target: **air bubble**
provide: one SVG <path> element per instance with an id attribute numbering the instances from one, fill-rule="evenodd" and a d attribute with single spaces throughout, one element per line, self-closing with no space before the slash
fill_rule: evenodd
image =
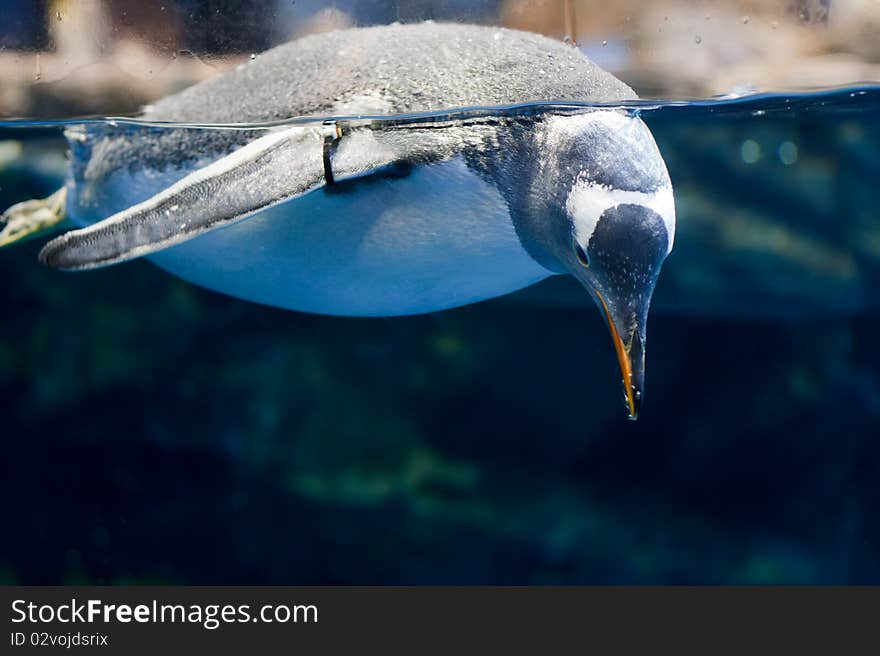
<path id="1" fill-rule="evenodd" d="M 786 141 L 779 145 L 778 156 L 780 160 L 784 165 L 789 166 L 795 163 L 798 157 L 798 148 L 792 141 Z"/>
<path id="2" fill-rule="evenodd" d="M 761 158 L 761 147 L 759 143 L 751 139 L 748 139 L 741 144 L 740 155 L 743 162 L 747 164 L 756 164 Z"/>
<path id="3" fill-rule="evenodd" d="M 694 38 L 694 42 L 697 44 L 701 44 L 702 42 L 702 38 L 700 35 L 696 35 Z"/>

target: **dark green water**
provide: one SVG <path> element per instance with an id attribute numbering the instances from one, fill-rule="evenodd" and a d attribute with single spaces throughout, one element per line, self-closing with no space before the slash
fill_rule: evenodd
<path id="1" fill-rule="evenodd" d="M 4 405 L 0 575 L 4 582 L 339 583 L 880 583 L 880 246 L 880 90 L 868 87 L 811 95 L 767 96 L 733 101 L 638 107 L 656 136 L 674 182 L 678 215 L 676 246 L 662 273 L 649 325 L 646 398 L 640 422 L 626 422 L 620 406 L 616 364 L 603 323 L 582 292 L 562 279 L 511 296 L 435 315 L 390 319 L 344 319 L 292 313 L 254 305 L 197 289 L 141 261 L 89 274 L 60 274 L 36 264 L 39 239 L 1 252 L 0 391 Z M 0 129 L 0 206 L 47 194 L 59 186 L 65 145 L 53 128 Z"/>

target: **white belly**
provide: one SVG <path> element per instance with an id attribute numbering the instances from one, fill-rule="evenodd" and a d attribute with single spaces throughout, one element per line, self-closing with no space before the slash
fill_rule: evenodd
<path id="1" fill-rule="evenodd" d="M 460 159 L 418 168 L 404 178 L 383 178 L 359 183 L 350 190 L 337 193 L 320 190 L 263 212 L 231 226 L 204 235 L 149 257 L 155 264 L 195 284 L 244 299 L 285 308 L 318 313 L 365 316 L 411 314 L 434 311 L 487 299 L 519 289 L 551 275 L 524 251 L 513 228 L 505 202 L 495 189 L 469 170 Z M 112 182 L 115 206 L 127 193 L 124 178 Z M 143 185 L 132 182 L 133 197 L 125 198 L 125 206 L 144 200 Z"/>

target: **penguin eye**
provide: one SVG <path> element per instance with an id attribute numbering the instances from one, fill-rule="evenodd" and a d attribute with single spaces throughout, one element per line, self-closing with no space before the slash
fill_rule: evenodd
<path id="1" fill-rule="evenodd" d="M 585 267 L 589 267 L 589 258 L 586 252 L 580 245 L 576 240 L 573 240 L 573 247 L 575 251 L 577 257 L 580 263 Z"/>

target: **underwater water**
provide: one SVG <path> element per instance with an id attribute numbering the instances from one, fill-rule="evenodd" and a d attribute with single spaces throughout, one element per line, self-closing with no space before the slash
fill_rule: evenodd
<path id="1" fill-rule="evenodd" d="M 303 314 L 259 306 L 194 287 L 142 261 L 90 273 L 64 274 L 41 267 L 35 259 L 43 238 L 1 251 L 0 391 L 4 405 L 2 497 L 2 524 L 0 580 L 27 584 L 153 582 L 178 584 L 637 583 L 879 583 L 880 579 L 880 230 L 880 87 L 864 86 L 807 94 L 768 95 L 701 102 L 645 102 L 633 106 L 653 130 L 677 192 L 676 245 L 661 275 L 648 325 L 646 396 L 640 421 L 625 421 L 614 354 L 601 318 L 577 283 L 560 277 L 496 300 L 434 314 L 392 319 L 353 319 Z M 63 182 L 66 146 L 56 123 L 0 123 L 0 206 L 50 194 Z M 116 121 L 118 129 L 182 129 Z"/>

